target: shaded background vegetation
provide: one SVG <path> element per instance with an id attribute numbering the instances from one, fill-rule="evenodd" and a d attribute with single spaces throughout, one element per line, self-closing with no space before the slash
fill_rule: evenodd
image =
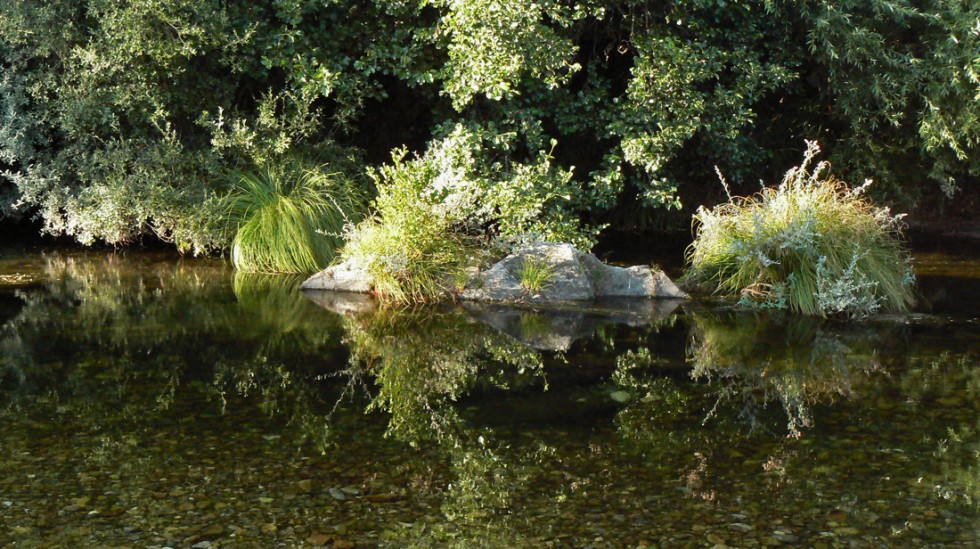
<path id="1" fill-rule="evenodd" d="M 805 138 L 820 139 L 839 177 L 856 184 L 873 177 L 875 198 L 915 211 L 946 212 L 951 202 L 968 215 L 975 210 L 980 153 L 980 22 L 970 1 L 787 2 L 704 0 L 680 3 L 631 0 L 491 0 L 376 0 L 368 2 L 293 0 L 242 3 L 207 0 L 53 0 L 45 2 L 0 0 L 0 217 L 40 220 L 46 233 L 70 235 L 80 242 L 127 243 L 149 234 L 174 243 L 182 250 L 200 252 L 227 248 L 231 237 L 218 212 L 233 170 L 259 170 L 288 161 L 331 167 L 370 186 L 363 167 L 386 161 L 396 146 L 422 153 L 430 140 L 448 136 L 460 125 L 485 136 L 476 163 L 524 164 L 548 150 L 579 186 L 570 205 L 590 224 L 612 223 L 617 228 L 686 227 L 694 207 L 725 199 L 711 166 L 725 173 L 735 192 L 754 192 L 760 179 L 771 182 L 798 157 Z"/>

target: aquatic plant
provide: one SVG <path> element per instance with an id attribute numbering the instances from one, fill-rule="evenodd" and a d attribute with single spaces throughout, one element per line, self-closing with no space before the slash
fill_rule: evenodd
<path id="1" fill-rule="evenodd" d="M 233 189 L 225 199 L 227 215 L 237 228 L 232 244 L 231 258 L 237 270 L 253 272 L 309 273 L 325 267 L 334 257 L 336 249 L 342 244 L 341 235 L 345 224 L 357 219 L 362 200 L 361 193 L 341 175 L 326 173 L 322 167 L 309 169 L 294 161 L 278 167 L 269 167 L 257 172 L 235 172 Z"/>
<path id="2" fill-rule="evenodd" d="M 913 276 L 908 253 L 901 240 L 902 217 L 874 205 L 861 194 L 866 186 L 853 189 L 827 173 L 830 165 L 822 161 L 811 168 L 820 147 L 814 142 L 808 142 L 802 165 L 788 171 L 778 187 L 764 189 L 753 197 L 737 197 L 712 209 L 701 207 L 694 217 L 696 237 L 688 249 L 686 281 L 708 287 L 724 295 L 739 294 L 741 304 L 752 307 L 785 309 L 811 315 L 867 316 L 880 310 L 904 312 L 914 303 Z"/>

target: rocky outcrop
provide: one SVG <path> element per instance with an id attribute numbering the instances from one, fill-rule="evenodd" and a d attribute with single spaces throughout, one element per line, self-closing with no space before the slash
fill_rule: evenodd
<path id="1" fill-rule="evenodd" d="M 641 297 L 683 299 L 688 297 L 661 271 L 656 271 L 647 266 L 619 267 L 605 264 L 591 254 L 583 253 L 569 244 L 537 243 L 522 247 L 484 271 L 471 276 L 460 296 L 464 300 L 484 302 L 515 302 L 538 303 L 591 300 L 610 297 Z M 524 271 L 527 265 L 533 265 L 539 269 L 544 268 L 551 274 L 537 287 L 530 287 L 525 280 Z"/>
<path id="2" fill-rule="evenodd" d="M 362 293 L 369 293 L 373 287 L 373 279 L 369 273 L 350 260 L 330 267 L 312 276 L 300 285 L 300 289 L 309 290 L 324 290 Z"/>
<path id="3" fill-rule="evenodd" d="M 683 299 L 689 297 L 661 271 L 645 266 L 619 267 L 605 264 L 592 254 L 585 253 L 566 243 L 535 243 L 521 247 L 483 271 L 475 269 L 469 274 L 465 287 L 456 297 L 465 301 L 496 303 L 529 303 L 533 304 L 587 301 L 603 298 L 628 297 Z M 300 287 L 306 290 L 325 290 L 364 293 L 372 291 L 373 281 L 369 273 L 352 262 L 345 262 L 330 267 L 306 280 Z M 538 270 L 537 280 L 532 283 L 527 275 L 529 267 Z"/>

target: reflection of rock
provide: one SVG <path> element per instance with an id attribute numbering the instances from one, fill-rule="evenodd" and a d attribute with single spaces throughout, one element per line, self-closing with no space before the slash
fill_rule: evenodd
<path id="1" fill-rule="evenodd" d="M 589 300 L 605 297 L 641 297 L 686 298 L 687 296 L 662 273 L 645 266 L 637 266 L 626 268 L 607 265 L 598 260 L 594 255 L 581 252 L 569 244 L 536 243 L 522 247 L 495 264 L 490 268 L 473 276 L 459 297 L 465 300 L 487 302 L 524 302 L 539 303 Z M 528 291 L 521 283 L 521 270 L 531 262 L 543 267 L 550 273 L 540 289 L 533 292 Z"/>
<path id="2" fill-rule="evenodd" d="M 34 279 L 30 274 L 24 274 L 16 273 L 14 274 L 0 274 L 0 288 L 16 288 L 29 286 L 36 281 Z"/>
<path id="3" fill-rule="evenodd" d="M 618 298 L 607 298 L 593 303 L 583 304 L 566 304 L 560 307 L 533 310 L 501 304 L 465 303 L 464 308 L 481 321 L 523 342 L 531 347 L 544 350 L 567 350 L 577 340 L 591 337 L 599 326 L 617 324 L 640 326 L 655 324 L 664 320 L 679 306 L 681 300 L 638 300 Z"/>
<path id="4" fill-rule="evenodd" d="M 377 308 L 377 301 L 367 294 L 349 292 L 316 290 L 303 291 L 304 295 L 318 305 L 326 309 L 341 315 L 353 315 L 374 312 Z"/>
<path id="5" fill-rule="evenodd" d="M 347 292 L 367 293 L 371 291 L 373 284 L 373 280 L 367 271 L 348 261 L 334 265 L 312 276 L 301 284 L 300 288 L 306 290 L 329 290 Z"/>
<path id="6" fill-rule="evenodd" d="M 618 324 L 633 326 L 645 326 L 659 323 L 667 319 L 683 301 L 678 299 L 642 300 L 627 298 L 606 298 L 592 302 L 569 302 L 558 305 L 537 306 L 533 309 L 512 304 L 465 302 L 461 305 L 469 315 L 462 314 L 461 310 L 448 305 L 442 311 L 461 325 L 472 322 L 471 317 L 516 339 L 529 347 L 542 350 L 567 350 L 576 340 L 590 338 L 600 326 Z M 343 316 L 369 315 L 380 312 L 376 301 L 369 295 L 347 292 L 319 291 L 304 291 L 304 295 L 318 305 Z M 418 313 L 409 312 L 387 311 L 392 315 L 407 319 Z M 436 311 L 427 308 L 422 315 Z"/>

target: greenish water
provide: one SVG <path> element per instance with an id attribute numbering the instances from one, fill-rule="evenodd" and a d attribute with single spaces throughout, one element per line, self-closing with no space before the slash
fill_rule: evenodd
<path id="1" fill-rule="evenodd" d="M 587 547 L 659 546 L 972 547 L 980 540 L 980 259 L 933 249 L 916 254 L 924 305 L 916 314 L 849 323 L 719 310 L 715 303 L 606 303 L 594 310 L 522 311 L 495 308 L 376 312 L 369 301 L 299 293 L 294 279 L 235 275 L 224 262 L 148 253 L 5 252 L 0 264 L 0 544 L 20 546 L 257 547 L 312 545 L 336 546 Z"/>

